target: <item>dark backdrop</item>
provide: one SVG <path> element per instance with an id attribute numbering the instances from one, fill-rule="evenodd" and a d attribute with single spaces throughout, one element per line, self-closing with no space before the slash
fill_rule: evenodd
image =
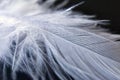
<path id="1" fill-rule="evenodd" d="M 110 20 L 109 24 L 103 27 L 108 27 L 112 32 L 116 33 L 120 33 L 120 0 L 70 0 L 69 4 L 68 5 L 68 6 L 72 6 L 72 5 L 76 4 L 81 1 L 85 1 L 85 3 L 78 7 L 73 10 L 75 10 L 80 11 L 86 14 L 96 15 L 96 18 L 99 19 L 105 19 Z"/>

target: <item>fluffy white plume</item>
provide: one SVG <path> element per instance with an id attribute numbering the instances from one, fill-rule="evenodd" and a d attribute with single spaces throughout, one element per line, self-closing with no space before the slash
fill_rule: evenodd
<path id="1" fill-rule="evenodd" d="M 71 12 L 72 7 L 66 10 L 54 11 L 52 11 L 48 8 L 57 0 L 49 0 L 45 1 L 41 4 L 39 4 L 40 0 L 1 0 L 0 3 L 0 60 L 2 68 L 1 74 L 2 76 L 0 80 L 20 80 L 18 77 L 18 72 L 22 72 L 28 75 L 33 79 L 31 80 L 120 80 L 120 45 L 110 40 L 90 32 L 86 30 L 80 29 L 84 26 L 88 27 L 91 26 L 97 26 L 95 25 L 102 22 L 100 21 L 89 20 L 89 16 L 81 15 L 76 15 Z M 60 7 L 65 5 L 68 1 L 68 0 L 56 7 L 56 9 Z M 11 71 L 9 77 L 9 73 L 7 71 L 9 66 Z"/>

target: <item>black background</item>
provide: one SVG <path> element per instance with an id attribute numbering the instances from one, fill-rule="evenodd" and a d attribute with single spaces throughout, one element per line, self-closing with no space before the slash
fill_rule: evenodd
<path id="1" fill-rule="evenodd" d="M 86 14 L 92 15 L 96 15 L 96 18 L 99 19 L 103 19 L 110 20 L 109 24 L 103 27 L 110 29 L 111 32 L 116 33 L 120 33 L 120 0 L 70 0 L 70 1 L 67 6 L 68 7 L 76 4 L 82 1 L 85 1 L 85 3 L 75 8 L 74 10 L 82 12 Z"/>

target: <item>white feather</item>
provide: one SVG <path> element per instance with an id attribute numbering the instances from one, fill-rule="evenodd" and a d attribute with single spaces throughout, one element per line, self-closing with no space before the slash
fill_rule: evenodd
<path id="1" fill-rule="evenodd" d="M 47 0 L 44 4 L 40 5 L 36 2 L 39 0 L 3 0 L 2 2 L 1 0 L 0 17 L 0 57 L 1 63 L 4 63 L 3 72 L 1 72 L 1 74 L 3 73 L 3 80 L 7 80 L 6 66 L 10 66 L 12 71 L 11 72 L 11 76 L 13 80 L 17 80 L 17 72 L 23 72 L 29 75 L 34 80 L 55 80 L 57 79 L 53 76 L 57 76 L 58 79 L 63 80 L 116 80 L 120 80 L 120 45 L 115 42 L 105 38 L 86 30 L 82 30 L 82 26 L 90 27 L 88 26 L 94 26 L 97 24 L 101 23 L 101 21 L 96 21 L 89 19 L 89 17 L 82 15 L 71 15 L 72 11 L 68 9 L 68 11 L 52 11 L 48 9 L 49 6 L 53 4 L 55 0 Z M 79 26 L 79 28 L 77 27 L 75 26 Z"/>

